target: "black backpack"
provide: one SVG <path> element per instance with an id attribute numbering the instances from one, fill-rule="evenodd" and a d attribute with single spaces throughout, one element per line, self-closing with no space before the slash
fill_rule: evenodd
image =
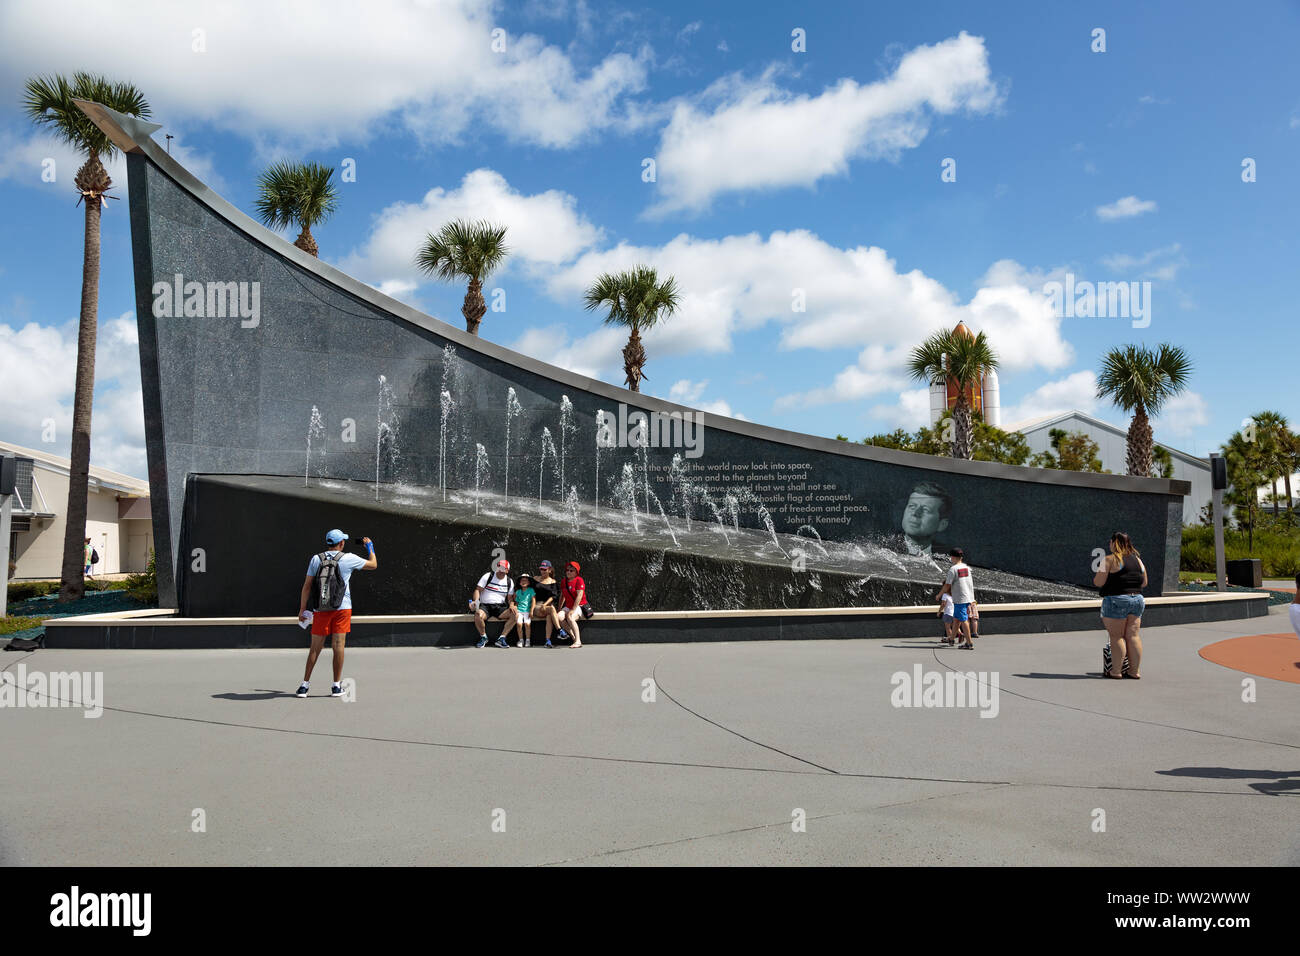
<path id="1" fill-rule="evenodd" d="M 92 548 L 91 561 L 89 562 L 93 565 L 100 563 L 100 557 L 97 550 Z"/>
<path id="2" fill-rule="evenodd" d="M 347 592 L 346 585 L 340 573 L 338 565 L 343 552 L 339 551 L 327 551 L 318 555 L 320 566 L 316 576 L 313 589 L 315 596 L 316 610 L 331 611 L 339 609 Z"/>

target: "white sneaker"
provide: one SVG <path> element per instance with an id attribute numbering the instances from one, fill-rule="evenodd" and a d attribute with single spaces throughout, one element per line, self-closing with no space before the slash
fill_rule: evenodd
<path id="1" fill-rule="evenodd" d="M 529 638 L 525 638 L 524 641 L 524 647 L 531 647 L 531 639 Z"/>
<path id="2" fill-rule="evenodd" d="M 517 641 L 516 648 L 520 648 L 524 647 L 524 639 L 520 637 Z"/>

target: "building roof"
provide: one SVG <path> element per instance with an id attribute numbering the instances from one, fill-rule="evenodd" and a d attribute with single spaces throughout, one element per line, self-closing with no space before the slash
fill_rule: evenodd
<path id="1" fill-rule="evenodd" d="M 1025 433 L 1055 426 L 1071 419 L 1077 419 L 1091 427 L 1098 428 L 1120 437 L 1127 439 L 1127 429 L 1099 419 L 1077 410 L 1044 415 L 1003 426 L 1003 431 Z M 1209 469 L 1209 460 L 1182 451 L 1157 440 L 1155 444 L 1159 445 L 1175 456 L 1190 464 Z"/>
<path id="2" fill-rule="evenodd" d="M 90 490 L 102 489 L 117 492 L 119 496 L 148 497 L 151 491 L 147 481 L 97 466 L 89 467 Z M 10 452 L 19 457 L 31 458 L 34 462 L 45 468 L 65 475 L 70 472 L 70 460 L 39 450 L 27 448 L 0 439 L 0 452 Z"/>

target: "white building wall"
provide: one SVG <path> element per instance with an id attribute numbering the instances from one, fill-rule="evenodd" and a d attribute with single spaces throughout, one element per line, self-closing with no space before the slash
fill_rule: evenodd
<path id="1" fill-rule="evenodd" d="M 1104 469 L 1116 474 L 1124 474 L 1126 470 L 1127 434 L 1117 434 L 1109 429 L 1097 427 L 1094 423 L 1077 416 L 1071 416 L 1057 421 L 1045 423 L 1022 431 L 1032 455 L 1051 450 L 1051 429 L 1061 429 L 1067 432 L 1082 432 L 1098 444 L 1098 455 Z M 1173 478 L 1190 482 L 1192 491 L 1184 498 L 1183 524 L 1193 524 L 1197 522 L 1200 510 L 1210 499 L 1212 492 L 1208 459 L 1197 459 L 1200 464 L 1189 463 L 1176 452 L 1172 456 L 1174 468 Z"/>
<path id="2" fill-rule="evenodd" d="M 46 468 L 37 460 L 34 467 L 34 483 L 39 486 L 40 496 L 33 492 L 35 510 L 47 510 L 54 513 L 54 519 L 32 519 L 30 531 L 17 533 L 15 579 L 59 579 L 61 575 L 69 480 L 67 475 Z M 95 575 L 142 571 L 147 567 L 148 552 L 153 549 L 151 521 L 120 520 L 117 491 L 92 487 L 89 493 L 85 536 L 89 536 L 101 559 L 94 569 Z M 144 557 L 139 562 L 135 558 L 143 551 Z"/>

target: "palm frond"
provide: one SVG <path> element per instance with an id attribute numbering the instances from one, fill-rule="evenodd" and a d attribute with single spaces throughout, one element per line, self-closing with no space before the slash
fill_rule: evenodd
<path id="1" fill-rule="evenodd" d="M 337 187 L 331 182 L 333 168 L 312 162 L 296 163 L 284 161 L 272 164 L 260 174 L 258 181 L 258 194 L 254 204 L 261 221 L 272 228 L 281 229 L 294 225 L 308 229 L 327 220 L 337 209 L 338 197 Z"/>
<path id="2" fill-rule="evenodd" d="M 1164 343 L 1153 351 L 1142 346 L 1129 345 L 1110 349 L 1103 357 L 1101 368 L 1097 378 L 1097 397 L 1107 399 L 1126 412 L 1142 409 L 1155 416 L 1169 399 L 1185 390 L 1189 381 L 1192 367 L 1186 352 L 1180 347 Z"/>
<path id="3" fill-rule="evenodd" d="M 116 148 L 105 132 L 77 107 L 74 100 L 78 99 L 96 102 L 122 113 L 146 119 L 151 116 L 151 109 L 142 92 L 128 82 L 112 82 L 102 75 L 77 71 L 70 80 L 62 74 L 40 75 L 30 78 L 23 87 L 22 108 L 32 122 L 47 129 L 58 139 L 83 153 L 94 154 L 105 160 L 110 159 L 116 154 Z"/>
<path id="4" fill-rule="evenodd" d="M 504 240 L 508 228 L 483 220 L 466 220 L 458 219 L 444 225 L 437 234 L 429 233 L 416 255 L 415 262 L 421 271 L 446 281 L 452 281 L 461 278 L 482 282 L 501 265 L 510 250 Z"/>
<path id="5" fill-rule="evenodd" d="M 640 332 L 649 330 L 679 309 L 681 293 L 675 278 L 670 276 L 661 281 L 655 268 L 639 265 L 618 273 L 601 274 L 584 295 L 585 307 L 589 310 L 607 308 L 604 324 L 622 326 Z"/>

